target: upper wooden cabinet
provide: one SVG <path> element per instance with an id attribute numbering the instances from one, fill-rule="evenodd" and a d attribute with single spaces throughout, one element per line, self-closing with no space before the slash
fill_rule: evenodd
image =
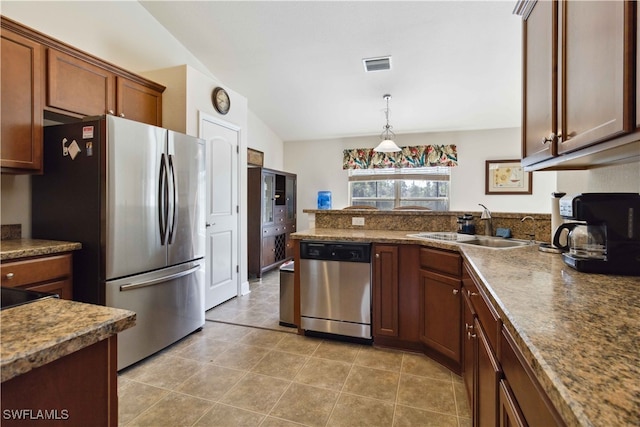
<path id="1" fill-rule="evenodd" d="M 144 85 L 116 74 L 106 69 L 68 54 L 52 49 L 47 50 L 47 107 L 84 116 L 102 115 L 110 114 L 141 122 L 159 126 L 162 124 L 161 109 L 162 92 L 148 85 Z"/>
<path id="2" fill-rule="evenodd" d="M 121 117 L 158 126 L 162 126 L 162 92 L 146 85 L 133 81 L 121 76 L 116 76 L 116 114 Z"/>
<path id="3" fill-rule="evenodd" d="M 162 126 L 162 94 L 165 88 L 160 85 L 56 40 L 4 17 L 0 17 L 1 29 L 1 85 L 0 90 L 1 112 L 1 160 L 2 173 L 42 173 L 42 153 L 44 114 L 54 114 L 57 120 L 63 115 L 74 121 L 89 116 L 111 114 L 158 126 Z"/>
<path id="4" fill-rule="evenodd" d="M 115 76 L 111 72 L 65 53 L 51 49 L 47 49 L 47 87 L 46 106 L 85 116 L 93 116 L 115 113 Z"/>
<path id="5" fill-rule="evenodd" d="M 523 101 L 522 146 L 523 164 L 529 165 L 556 155 L 556 138 L 558 125 L 557 72 L 558 57 L 557 52 L 557 1 L 545 1 L 537 3 L 523 24 Z"/>
<path id="6" fill-rule="evenodd" d="M 42 171 L 42 136 L 43 118 L 42 111 L 43 49 L 40 44 L 23 36 L 4 28 L 0 29 L 1 41 L 0 49 L 1 81 L 0 100 L 1 144 L 0 150 L 1 154 L 0 164 L 3 172 L 17 172 L 36 173 Z"/>
<path id="7" fill-rule="evenodd" d="M 588 167 L 605 162 L 612 162 L 632 157 L 640 135 L 630 135 L 636 129 L 636 3 L 629 1 L 525 1 L 518 2 L 515 12 L 523 15 L 523 87 L 522 164 L 533 169 L 552 167 Z M 630 147 L 626 151 L 621 146 Z"/>
<path id="8" fill-rule="evenodd" d="M 562 73 L 561 133 L 558 139 L 558 154 L 565 153 L 633 131 L 635 127 L 634 106 L 634 83 L 635 72 L 634 51 L 635 5 L 630 2 L 611 1 L 562 1 L 560 14 Z"/>

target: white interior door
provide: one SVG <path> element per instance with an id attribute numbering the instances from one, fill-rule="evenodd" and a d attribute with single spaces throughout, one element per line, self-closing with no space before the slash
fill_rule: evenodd
<path id="1" fill-rule="evenodd" d="M 230 124 L 225 123 L 211 116 L 201 113 L 200 118 L 200 138 L 206 140 L 207 202 L 206 215 L 207 221 L 205 255 L 205 311 L 237 295 L 239 291 L 238 280 L 239 221 L 238 206 L 238 148 L 240 140 L 240 129 Z"/>

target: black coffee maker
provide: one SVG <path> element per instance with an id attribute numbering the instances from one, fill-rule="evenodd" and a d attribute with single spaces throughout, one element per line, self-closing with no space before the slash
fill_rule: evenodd
<path id="1" fill-rule="evenodd" d="M 579 221 L 563 224 L 557 230 L 554 237 L 554 244 L 565 251 L 562 255 L 565 263 L 579 271 L 590 273 L 633 275 L 640 275 L 640 193 L 585 193 L 576 195 L 567 195 L 560 199 L 560 215 L 566 220 Z M 560 244 L 560 236 L 564 229 L 569 230 L 566 245 Z"/>

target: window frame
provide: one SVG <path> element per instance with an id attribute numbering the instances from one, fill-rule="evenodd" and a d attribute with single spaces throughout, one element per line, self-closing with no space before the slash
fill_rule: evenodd
<path id="1" fill-rule="evenodd" d="M 450 167 L 441 167 L 406 168 L 364 169 L 355 169 L 349 170 L 348 188 L 349 198 L 349 205 L 366 204 L 378 207 L 378 202 L 393 202 L 393 208 L 397 208 L 405 205 L 415 205 L 424 202 L 435 202 L 439 204 L 444 204 L 444 209 L 438 209 L 438 211 L 448 211 L 450 206 L 451 174 Z M 411 197 L 402 197 L 401 191 L 403 181 L 434 181 L 447 183 L 447 196 Z M 378 181 L 393 181 L 393 197 L 353 197 L 353 183 L 360 182 L 375 182 Z"/>

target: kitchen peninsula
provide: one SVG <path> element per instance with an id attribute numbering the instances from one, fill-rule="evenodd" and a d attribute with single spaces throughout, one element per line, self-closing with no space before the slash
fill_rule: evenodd
<path id="1" fill-rule="evenodd" d="M 39 424 L 48 425 L 46 421 L 59 423 L 68 419 L 74 425 L 94 425 L 117 426 L 117 334 L 135 325 L 135 312 L 54 298 L 47 298 L 0 311 L 0 358 L 3 425 L 29 425 L 37 420 Z"/>
<path id="2" fill-rule="evenodd" d="M 93 425 L 118 426 L 117 368 L 117 334 L 135 325 L 136 314 L 130 311 L 67 300 L 65 293 L 71 293 L 71 253 L 81 248 L 81 243 L 21 238 L 19 229 L 15 236 L 4 236 L 7 227 L 3 225 L 3 238 L 0 253 L 3 286 L 42 292 L 57 292 L 62 298 L 48 298 L 6 308 L 0 311 L 0 360 L 2 425 L 48 425 L 70 422 L 74 425 Z"/>
<path id="3" fill-rule="evenodd" d="M 440 249 L 461 255 L 465 268 L 471 272 L 480 291 L 498 318 L 497 371 L 503 369 L 509 383 L 517 383 L 507 362 L 513 346 L 521 364 L 539 387 L 537 391 L 549 401 L 557 412 L 559 425 L 580 426 L 638 425 L 640 421 L 640 353 L 640 338 L 637 332 L 637 322 L 640 316 L 640 277 L 580 273 L 563 263 L 561 255 L 539 251 L 536 245 L 497 249 L 411 237 L 407 235 L 427 231 L 451 231 L 448 220 L 436 228 L 439 219 L 424 213 L 391 213 L 356 211 L 347 214 L 355 217 L 366 216 L 366 224 L 382 223 L 396 226 L 392 229 L 343 226 L 338 219 L 344 212 L 328 213 L 312 210 L 315 215 L 315 228 L 295 233 L 291 237 L 295 240 L 354 241 L 378 244 Z M 415 225 L 415 221 L 432 222 L 434 227 L 405 228 L 406 223 Z M 400 216 L 420 216 L 404 222 Z M 407 285 L 401 281 L 399 293 Z M 506 378 L 498 376 L 500 384 Z"/>

